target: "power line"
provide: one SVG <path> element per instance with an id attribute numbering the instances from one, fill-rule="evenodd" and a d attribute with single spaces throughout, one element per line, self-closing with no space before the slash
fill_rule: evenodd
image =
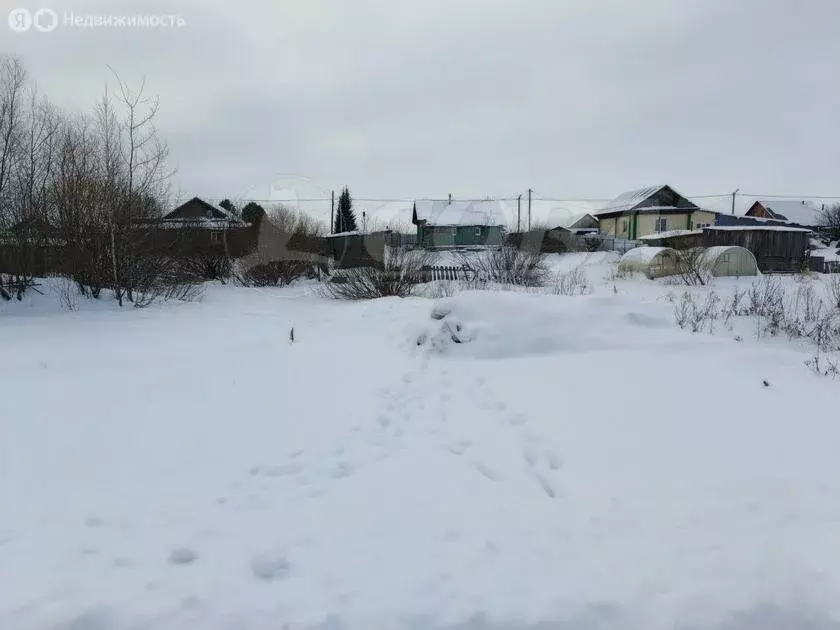
<path id="1" fill-rule="evenodd" d="M 762 198 L 785 199 L 803 200 L 804 199 L 840 199 L 840 196 L 822 195 L 788 195 L 766 194 L 739 193 L 739 196 Z"/>
<path id="2" fill-rule="evenodd" d="M 800 195 L 738 192 L 737 197 L 768 199 L 783 199 L 806 200 L 811 199 L 840 200 L 840 195 L 828 195 L 814 194 Z M 576 197 L 566 196 L 562 197 L 540 196 L 533 194 L 533 200 L 574 205 L 582 203 L 604 203 L 612 201 L 615 197 Z M 265 204 L 280 203 L 303 203 L 330 202 L 331 198 L 327 196 L 322 197 L 290 198 L 242 198 L 241 201 Z M 353 200 L 360 203 L 402 203 L 409 204 L 422 199 L 434 199 L 429 197 L 403 198 L 372 198 L 358 197 Z M 453 198 L 454 201 L 470 202 L 493 201 L 517 202 L 519 195 L 513 196 L 495 197 Z M 684 195 L 689 199 L 722 199 L 732 197 L 732 192 L 726 193 L 695 195 Z M 206 197 L 207 200 L 220 202 L 231 197 Z"/>

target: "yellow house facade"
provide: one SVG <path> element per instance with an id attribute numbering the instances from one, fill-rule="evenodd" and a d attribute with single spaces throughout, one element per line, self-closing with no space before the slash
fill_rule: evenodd
<path id="1" fill-rule="evenodd" d="M 699 207 L 667 184 L 645 188 L 624 193 L 616 198 L 596 213 L 601 233 L 619 238 L 635 240 L 647 235 L 678 230 L 690 230 L 715 225 L 716 213 Z"/>
<path id="2" fill-rule="evenodd" d="M 715 212 L 699 209 L 691 212 L 683 211 L 668 212 L 664 211 L 659 212 L 629 211 L 613 216 L 599 218 L 599 228 L 602 233 L 615 237 L 633 240 L 652 234 L 676 230 L 691 230 L 698 229 L 715 224 Z"/>

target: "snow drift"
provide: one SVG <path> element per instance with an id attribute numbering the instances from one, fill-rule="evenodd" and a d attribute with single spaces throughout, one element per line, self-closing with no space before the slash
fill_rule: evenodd
<path id="1" fill-rule="evenodd" d="M 430 301 L 387 299 L 353 305 L 304 296 L 295 291 L 210 290 L 201 304 L 155 307 L 139 312 L 86 312 L 3 318 L 0 342 L 13 361 L 0 364 L 0 568 L 0 627 L 18 630 L 343 629 L 601 630 L 833 628 L 840 619 L 840 498 L 836 383 L 809 375 L 794 347 L 683 333 L 668 324 L 671 305 L 631 295 L 630 284 L 578 298 L 488 292 L 460 294 L 434 311 Z M 422 331 L 442 343 L 415 345 Z"/>

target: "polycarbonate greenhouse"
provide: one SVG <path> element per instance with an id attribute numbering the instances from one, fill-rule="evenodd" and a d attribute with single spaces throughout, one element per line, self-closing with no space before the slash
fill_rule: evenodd
<path id="1" fill-rule="evenodd" d="M 702 255 L 702 266 L 715 277 L 730 276 L 753 276 L 758 275 L 758 268 L 755 256 L 748 249 L 737 246 L 715 246 L 706 249 Z"/>
<path id="2" fill-rule="evenodd" d="M 677 253 L 674 249 L 666 247 L 652 247 L 644 246 L 629 250 L 623 255 L 618 264 L 618 271 L 641 273 L 651 279 L 678 274 Z"/>

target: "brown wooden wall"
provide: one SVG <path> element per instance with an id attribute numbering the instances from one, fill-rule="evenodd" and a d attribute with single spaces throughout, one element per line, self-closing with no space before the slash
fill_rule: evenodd
<path id="1" fill-rule="evenodd" d="M 703 234 L 703 247 L 724 245 L 744 247 L 754 254 L 761 272 L 798 273 L 807 267 L 810 234 L 804 231 L 798 232 L 791 231 L 746 229 L 742 230 L 724 230 L 704 229 Z"/>

